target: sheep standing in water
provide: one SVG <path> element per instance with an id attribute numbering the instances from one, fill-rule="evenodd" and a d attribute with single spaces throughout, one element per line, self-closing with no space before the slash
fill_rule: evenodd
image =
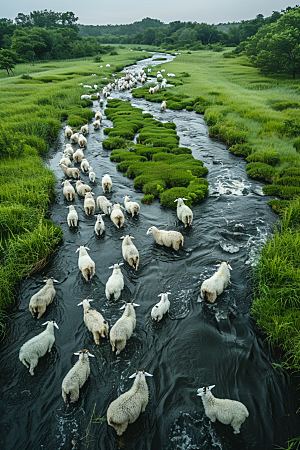
<path id="1" fill-rule="evenodd" d="M 132 302 L 130 303 L 123 302 L 126 304 L 119 309 L 125 308 L 124 312 L 120 319 L 115 323 L 111 329 L 110 334 L 110 341 L 112 348 L 113 353 L 116 349 L 116 356 L 124 349 L 126 345 L 126 341 L 130 338 L 135 328 L 136 324 L 136 314 L 133 306 L 140 306 Z"/>
<path id="2" fill-rule="evenodd" d="M 111 212 L 110 217 L 112 221 L 116 226 L 117 228 L 121 228 L 124 224 L 125 218 L 124 220 L 124 216 L 121 210 L 121 205 L 118 203 L 116 203 L 113 207 Z"/>
<path id="3" fill-rule="evenodd" d="M 84 322 L 90 332 L 92 332 L 96 345 L 100 345 L 100 336 L 103 338 L 107 337 L 109 332 L 109 327 L 107 322 L 102 315 L 102 314 L 90 306 L 91 299 L 86 298 L 80 302 L 77 306 L 82 305 L 84 310 Z"/>
<path id="4" fill-rule="evenodd" d="M 218 295 L 222 293 L 227 286 L 230 280 L 230 270 L 232 270 L 231 266 L 229 265 L 229 261 L 225 262 L 221 262 L 220 266 L 217 272 L 211 277 L 207 279 L 202 283 L 201 288 L 201 298 L 205 299 L 206 298 L 210 303 L 214 303 Z"/>
<path id="5" fill-rule="evenodd" d="M 109 215 L 110 215 L 112 208 L 112 203 L 104 196 L 98 196 L 96 201 L 97 205 L 98 208 L 104 212 L 104 214 Z"/>
<path id="6" fill-rule="evenodd" d="M 168 298 L 168 295 L 172 293 L 169 292 L 164 292 L 158 295 L 159 296 L 161 297 L 160 303 L 159 301 L 152 309 L 151 312 L 151 316 L 153 320 L 157 321 L 157 322 L 161 320 L 164 314 L 169 311 L 170 306 L 170 302 Z"/>
<path id="7" fill-rule="evenodd" d="M 49 279 L 45 276 L 45 281 L 46 285 L 35 294 L 31 298 L 29 304 L 29 309 L 33 317 L 38 312 L 37 319 L 38 319 L 43 315 L 46 310 L 46 308 L 53 300 L 55 296 L 56 292 L 53 284 L 54 282 L 58 283 L 59 282 L 52 277 Z"/>
<path id="8" fill-rule="evenodd" d="M 78 215 L 76 210 L 74 206 L 73 205 L 69 205 L 71 206 L 68 206 L 69 212 L 67 216 L 67 222 L 69 227 L 76 227 L 78 224 Z"/>
<path id="9" fill-rule="evenodd" d="M 163 101 L 161 105 L 161 110 L 164 111 L 166 110 L 167 106 L 167 105 L 166 101 Z"/>
<path id="10" fill-rule="evenodd" d="M 139 214 L 140 206 L 137 202 L 134 202 L 129 199 L 129 196 L 126 195 L 124 198 L 124 204 L 125 208 L 128 213 L 132 214 L 132 216 L 133 218 L 135 214 L 137 215 Z"/>
<path id="11" fill-rule="evenodd" d="M 112 182 L 111 178 L 109 174 L 105 174 L 102 178 L 102 184 L 103 192 L 106 193 L 106 189 L 109 191 L 107 192 L 111 192 L 112 186 Z"/>
<path id="12" fill-rule="evenodd" d="M 102 217 L 103 216 L 105 216 L 105 214 L 98 214 L 98 215 L 94 217 L 97 217 L 97 221 L 96 221 L 94 229 L 96 234 L 99 236 L 100 236 L 104 233 L 105 229 L 105 225 L 103 220 Z"/>
<path id="13" fill-rule="evenodd" d="M 75 198 L 75 190 L 73 186 L 72 185 L 69 180 L 66 180 L 62 182 L 63 188 L 63 193 L 67 201 L 73 201 Z"/>
<path id="14" fill-rule="evenodd" d="M 84 245 L 82 246 L 78 246 L 78 249 L 75 251 L 78 252 L 79 250 L 78 265 L 78 266 L 83 276 L 86 280 L 87 281 L 91 280 L 95 273 L 95 263 L 88 254 L 86 250 L 90 250 L 89 248 Z"/>
<path id="15" fill-rule="evenodd" d="M 185 227 L 189 226 L 192 224 L 193 218 L 193 213 L 191 209 L 186 205 L 185 206 L 184 200 L 188 200 L 184 198 L 178 198 L 173 202 L 177 202 L 177 216 L 179 220 L 183 222 Z"/>
<path id="16" fill-rule="evenodd" d="M 180 246 L 184 244 L 184 240 L 183 236 L 180 232 L 174 231 L 158 230 L 155 226 L 151 226 L 148 230 L 146 234 L 152 234 L 157 244 L 162 245 L 166 245 L 164 246 L 170 247 L 172 246 L 174 250 L 178 250 Z"/>
<path id="17" fill-rule="evenodd" d="M 146 376 L 153 376 L 145 372 L 145 370 L 141 371 L 135 371 L 137 372 L 128 378 L 135 378 L 133 385 L 129 390 L 121 395 L 109 405 L 107 412 L 107 418 L 108 424 L 114 427 L 119 437 L 124 433 L 128 426 L 128 424 L 135 422 L 141 413 L 145 411 L 149 398 L 149 393 L 147 383 L 145 379 Z"/>
<path id="18" fill-rule="evenodd" d="M 86 192 L 85 195 L 84 204 L 84 208 L 86 215 L 91 215 L 95 213 L 95 201 L 93 197 L 93 193 L 91 192 Z"/>
<path id="19" fill-rule="evenodd" d="M 74 403 L 78 400 L 79 396 L 80 389 L 85 383 L 89 377 L 90 371 L 89 356 L 94 358 L 94 355 L 90 354 L 88 350 L 84 349 L 73 354 L 79 356 L 79 360 L 75 364 L 69 371 L 64 378 L 62 384 L 62 395 L 65 403 Z"/>
<path id="20" fill-rule="evenodd" d="M 134 237 L 129 235 L 126 235 L 120 238 L 123 240 L 122 245 L 122 253 L 124 260 L 128 262 L 130 266 L 132 266 L 136 270 L 138 269 L 139 261 L 139 253 L 137 249 L 133 243 L 131 239 L 134 239 Z"/>
<path id="21" fill-rule="evenodd" d="M 114 296 L 114 300 L 118 300 L 121 294 L 121 292 L 124 287 L 124 278 L 122 273 L 120 267 L 124 263 L 119 263 L 109 267 L 113 269 L 113 273 L 112 274 L 109 278 L 106 284 L 105 295 L 109 301 L 112 295 Z"/>

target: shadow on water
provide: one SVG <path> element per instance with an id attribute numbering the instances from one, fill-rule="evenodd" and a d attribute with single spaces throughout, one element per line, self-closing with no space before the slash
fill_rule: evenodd
<path id="1" fill-rule="evenodd" d="M 126 217 L 124 228 L 119 231 L 108 218 L 104 218 L 106 229 L 104 236 L 99 238 L 94 233 L 95 218 L 86 216 L 83 209 L 83 199 L 75 198 L 80 221 L 78 227 L 71 231 L 66 224 L 67 203 L 63 196 L 61 184 L 63 176 L 57 165 L 66 141 L 62 130 L 55 145 L 49 154 L 48 164 L 57 176 L 57 197 L 51 209 L 51 219 L 63 228 L 64 242 L 43 271 L 22 282 L 19 287 L 17 305 L 8 328 L 8 337 L 1 345 L 1 405 L 2 448 L 6 450 L 69 449 L 75 448 L 141 450 L 176 449 L 268 450 L 299 434 L 299 420 L 296 414 L 299 402 L 287 375 L 279 368 L 274 368 L 269 350 L 264 346 L 255 324 L 249 316 L 251 301 L 251 271 L 258 250 L 266 241 L 277 218 L 267 206 L 267 199 L 262 194 L 262 183 L 247 179 L 244 160 L 229 153 L 225 145 L 208 137 L 208 129 L 202 117 L 193 112 L 167 110 L 161 113 L 160 105 L 131 97 L 130 93 L 113 92 L 111 96 L 130 101 L 134 105 L 152 113 L 156 119 L 176 122 L 181 145 L 191 148 L 195 157 L 201 159 L 209 169 L 210 195 L 206 201 L 194 207 L 194 221 L 191 230 L 184 229 L 177 220 L 176 211 L 164 208 L 156 201 L 150 206 L 142 205 L 139 218 Z M 102 339 L 98 349 L 83 322 L 83 310 L 77 306 L 79 299 L 90 295 L 94 300 L 94 307 L 100 311 L 112 326 L 121 314 L 121 302 L 108 301 L 105 296 L 105 284 L 112 271 L 108 267 L 122 259 L 120 238 L 124 233 L 133 235 L 140 254 L 140 266 L 137 273 L 126 264 L 122 268 L 125 279 L 124 300 L 137 299 L 137 328 L 120 356 L 113 355 L 108 339 Z M 145 368 L 155 376 L 147 379 L 150 395 L 146 411 L 131 425 L 120 439 L 106 421 L 88 426 L 95 405 L 96 417 L 105 416 L 109 403 L 133 384 L 128 378 L 137 369 Z M 104 117 L 100 131 L 94 131 L 90 123 L 85 154 L 97 176 L 93 190 L 97 196 L 102 195 L 101 178 L 104 173 L 110 173 L 113 183 L 112 193 L 108 196 L 114 202 L 121 202 L 126 193 L 138 202 L 145 194 L 134 190 L 132 181 L 124 177 L 109 160 L 110 153 L 102 148 L 103 129 L 113 124 Z M 205 415 L 201 399 L 196 394 L 197 388 L 215 383 L 214 396 L 243 401 L 250 414 L 242 426 L 240 435 L 234 435 L 231 427 L 220 423 L 212 424 Z M 22 344 L 43 330 L 41 323 L 55 318 L 60 328 L 56 333 L 56 341 L 51 353 L 41 358 L 32 378 L 17 357 Z M 79 401 L 74 406 L 65 406 L 61 394 L 61 381 L 76 360 L 73 352 L 87 347 L 95 357 L 90 359 L 91 374 L 81 393 Z M 231 283 L 213 306 L 199 300 L 200 283 L 215 272 L 216 260 L 229 260 L 233 269 Z M 42 275 L 53 276 L 60 281 L 54 301 L 39 321 L 32 318 L 28 310 L 29 299 L 42 285 Z M 162 228 L 180 230 L 184 235 L 186 245 L 178 252 L 156 245 L 152 236 L 146 236 L 147 229 L 153 225 Z M 86 243 L 91 250 L 90 255 L 96 263 L 96 276 L 88 283 L 81 277 L 77 264 L 76 247 Z M 152 323 L 150 310 L 158 300 L 158 294 L 164 290 L 172 291 L 170 313 L 159 323 Z M 99 109 L 98 102 L 94 102 L 93 111 Z M 137 64 L 145 67 L 146 61 Z M 81 177 L 88 181 L 87 175 Z"/>

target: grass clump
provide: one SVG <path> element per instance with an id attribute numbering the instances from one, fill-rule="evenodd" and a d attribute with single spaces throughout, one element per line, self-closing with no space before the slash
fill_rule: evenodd
<path id="1" fill-rule="evenodd" d="M 271 182 L 276 173 L 275 169 L 271 166 L 267 164 L 259 162 L 254 162 L 247 164 L 246 169 L 247 175 L 251 178 L 264 181 Z"/>

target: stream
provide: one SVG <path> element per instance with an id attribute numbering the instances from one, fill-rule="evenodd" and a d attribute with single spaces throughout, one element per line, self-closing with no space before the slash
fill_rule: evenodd
<path id="1" fill-rule="evenodd" d="M 0 407 L 2 435 L 0 448 L 4 450 L 67 450 L 72 449 L 123 450 L 214 450 L 271 450 L 274 445 L 285 446 L 287 440 L 300 434 L 300 421 L 296 411 L 300 407 L 299 397 L 288 376 L 273 359 L 272 349 L 264 343 L 255 323 L 250 317 L 252 281 L 251 274 L 258 252 L 272 232 L 277 217 L 267 205 L 268 198 L 262 194 L 263 183 L 248 179 L 244 159 L 231 154 L 226 145 L 208 136 L 208 128 L 201 115 L 186 111 L 160 110 L 160 104 L 132 98 L 131 93 L 114 90 L 111 95 L 151 113 L 156 120 L 175 122 L 181 145 L 191 148 L 194 157 L 201 160 L 208 169 L 209 197 L 202 203 L 193 206 L 194 222 L 188 230 L 177 219 L 176 211 L 162 207 L 157 200 L 152 205 L 142 205 L 139 200 L 145 195 L 134 189 L 132 181 L 116 170 L 116 164 L 110 161 L 110 152 L 102 148 L 103 129 L 113 125 L 104 116 L 100 130 L 95 132 L 90 122 L 85 155 L 97 175 L 93 190 L 95 197 L 102 195 L 101 177 L 108 172 L 112 178 L 113 190 L 107 197 L 113 202 L 122 202 L 125 194 L 141 204 L 140 215 L 133 218 L 125 212 L 125 225 L 119 231 L 106 215 L 104 219 L 106 229 L 103 238 L 94 234 L 95 217 L 85 216 L 82 199 L 77 196 L 73 204 L 78 205 L 79 226 L 69 230 L 66 220 L 68 204 L 62 193 L 63 174 L 58 165 L 66 140 L 63 128 L 48 155 L 47 164 L 57 175 L 56 198 L 51 208 L 51 220 L 63 229 L 64 237 L 62 244 L 44 269 L 21 283 L 17 290 L 17 300 L 12 319 L 7 326 L 7 338 L 1 343 L 0 362 Z M 126 263 L 122 267 L 125 283 L 121 299 L 138 303 L 136 329 L 119 356 L 112 354 L 109 339 L 102 339 L 98 348 L 83 321 L 83 308 L 77 306 L 80 300 L 89 296 L 94 299 L 92 306 L 101 312 L 111 327 L 121 315 L 121 301 L 106 300 L 105 285 L 112 271 L 109 267 L 122 260 L 120 237 L 129 233 L 135 237 L 134 242 L 140 253 L 140 264 L 137 272 Z M 144 368 L 154 376 L 146 379 L 149 389 L 149 403 L 137 421 L 129 426 L 121 439 L 106 421 L 89 424 L 93 411 L 96 417 L 105 417 L 109 403 L 132 386 L 131 374 Z M 215 397 L 237 399 L 246 405 L 250 415 L 242 425 L 240 434 L 234 435 L 231 426 L 211 422 L 205 415 L 201 398 L 196 395 L 197 388 L 213 384 Z M 56 340 L 51 352 L 41 358 L 32 377 L 18 358 L 20 348 L 26 341 L 44 330 L 43 323 L 54 318 L 60 329 L 55 331 Z M 96 358 L 90 358 L 91 375 L 81 390 L 79 401 L 73 405 L 65 405 L 61 393 L 62 380 L 78 358 L 72 353 L 86 347 Z M 200 285 L 215 272 L 217 260 L 231 261 L 231 283 L 213 305 L 200 300 Z M 32 317 L 28 309 L 29 300 L 43 285 L 42 275 L 58 279 L 54 301 L 38 321 Z M 153 225 L 160 229 L 181 231 L 186 242 L 179 251 L 157 245 L 152 236 L 145 233 Z M 89 254 L 96 264 L 95 276 L 89 283 L 84 280 L 78 268 L 77 246 L 85 244 L 90 248 Z M 159 301 L 158 293 L 170 290 L 170 310 L 160 323 L 153 323 L 150 314 L 152 307 Z M 163 63 L 149 59 L 137 63 L 133 68 Z M 99 101 L 94 101 L 93 111 L 99 110 Z M 89 184 L 88 175 L 80 175 Z"/>

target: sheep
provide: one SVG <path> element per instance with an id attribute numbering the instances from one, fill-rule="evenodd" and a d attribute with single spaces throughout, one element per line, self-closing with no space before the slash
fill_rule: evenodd
<path id="1" fill-rule="evenodd" d="M 65 129 L 65 137 L 69 138 L 73 135 L 73 131 L 71 127 L 67 125 Z"/>
<path id="2" fill-rule="evenodd" d="M 239 401 L 228 399 L 220 399 L 213 396 L 211 389 L 216 385 L 212 385 L 208 387 L 199 388 L 197 391 L 198 396 L 202 397 L 202 401 L 205 409 L 205 413 L 212 422 L 215 422 L 217 418 L 221 423 L 232 426 L 235 434 L 240 433 L 240 428 L 242 424 L 246 419 L 250 415 L 245 405 Z"/>
<path id="3" fill-rule="evenodd" d="M 81 132 L 84 134 L 88 134 L 89 133 L 88 124 L 85 125 L 84 124 L 81 128 Z"/>
<path id="4" fill-rule="evenodd" d="M 78 179 L 79 177 L 79 169 L 72 167 L 69 168 L 63 164 L 59 163 L 61 164 L 59 164 L 64 174 L 70 178 Z"/>
<path id="5" fill-rule="evenodd" d="M 97 111 L 95 115 L 95 120 L 99 120 L 101 123 L 102 117 L 102 115 L 100 111 Z"/>
<path id="6" fill-rule="evenodd" d="M 49 280 L 46 276 L 44 282 L 45 280 L 46 285 L 42 288 L 35 294 L 31 298 L 29 304 L 29 310 L 34 317 L 36 313 L 38 313 L 37 318 L 38 319 L 43 315 L 46 310 L 46 308 L 53 300 L 55 296 L 56 292 L 53 283 L 58 281 L 51 277 Z"/>
<path id="7" fill-rule="evenodd" d="M 81 100 L 86 99 L 91 99 L 91 95 L 86 94 L 82 94 L 84 95 L 81 95 Z"/>
<path id="8" fill-rule="evenodd" d="M 81 163 L 84 157 L 84 154 L 82 149 L 80 148 L 81 149 L 77 149 L 73 155 L 73 158 L 76 163 Z"/>
<path id="9" fill-rule="evenodd" d="M 98 215 L 94 217 L 97 217 L 97 221 L 96 221 L 94 229 L 96 234 L 99 236 L 103 234 L 105 230 L 105 226 L 104 222 L 102 218 L 102 216 L 105 216 L 105 214 L 98 214 Z"/>
<path id="10" fill-rule="evenodd" d="M 88 172 L 89 170 L 89 164 L 86 158 L 83 158 L 82 162 L 81 160 L 81 170 L 84 172 Z"/>
<path id="11" fill-rule="evenodd" d="M 93 197 L 94 194 L 91 192 L 86 192 L 84 202 L 84 208 L 86 215 L 91 215 L 95 213 L 95 201 Z"/>
<path id="12" fill-rule="evenodd" d="M 100 98 L 99 103 L 101 108 L 103 106 L 104 100 Z"/>
<path id="13" fill-rule="evenodd" d="M 97 203 L 97 207 L 101 210 L 107 215 L 110 215 L 111 213 L 112 207 L 112 203 L 104 196 L 98 196 L 96 201 Z"/>
<path id="14" fill-rule="evenodd" d="M 119 263 L 109 267 L 113 269 L 113 273 L 112 274 L 109 278 L 106 284 L 105 293 L 108 300 L 110 300 L 110 299 L 112 295 L 114 296 L 114 300 L 118 300 L 121 294 L 121 292 L 124 287 L 124 278 L 120 268 L 120 266 L 124 264 L 125 263 Z"/>
<path id="15" fill-rule="evenodd" d="M 126 345 L 126 341 L 130 338 L 135 328 L 136 324 L 136 314 L 133 306 L 140 306 L 132 302 L 130 303 L 126 303 L 120 309 L 126 308 L 123 314 L 117 321 L 113 326 L 110 331 L 110 341 L 112 348 L 113 353 L 116 349 L 116 356 L 124 349 Z"/>
<path id="16" fill-rule="evenodd" d="M 68 155 L 64 153 L 62 158 L 60 159 L 60 163 L 61 163 L 67 166 L 68 167 L 70 167 L 72 164 L 70 159 L 69 156 L 66 156 Z"/>
<path id="17" fill-rule="evenodd" d="M 100 345 L 100 336 L 103 338 L 108 337 L 109 331 L 109 327 L 107 322 L 102 315 L 102 314 L 90 306 L 91 299 L 86 298 L 80 302 L 77 306 L 83 306 L 84 314 L 84 322 L 90 332 L 92 332 L 96 345 Z"/>
<path id="18" fill-rule="evenodd" d="M 93 184 L 95 181 L 96 175 L 91 166 L 88 167 L 89 175 L 89 179 Z"/>
<path id="19" fill-rule="evenodd" d="M 79 196 L 84 197 L 87 192 L 91 192 L 92 190 L 92 188 L 86 184 L 85 184 L 80 180 L 79 179 L 76 183 L 76 190 Z"/>
<path id="20" fill-rule="evenodd" d="M 19 358 L 22 363 L 29 369 L 29 373 L 33 376 L 34 374 L 34 370 L 38 363 L 38 359 L 43 356 L 48 352 L 50 352 L 55 341 L 54 327 L 59 328 L 55 321 L 53 320 L 51 321 L 47 321 L 42 325 L 47 325 L 46 330 L 32 338 L 23 344 L 20 350 L 19 354 Z"/>
<path id="21" fill-rule="evenodd" d="M 119 203 L 115 203 L 117 204 L 114 204 L 112 209 L 111 212 L 110 217 L 113 222 L 116 226 L 117 228 L 121 228 L 123 226 L 124 222 L 125 221 L 124 216 L 121 210 L 121 206 Z"/>
<path id="22" fill-rule="evenodd" d="M 102 187 L 104 194 L 106 191 L 107 188 L 109 193 L 110 191 L 111 193 L 112 185 L 112 181 L 110 175 L 106 173 L 102 178 Z"/>
<path id="23" fill-rule="evenodd" d="M 125 235 L 120 238 L 123 239 L 122 246 L 122 253 L 124 260 L 128 262 L 130 266 L 132 266 L 137 271 L 139 263 L 139 253 L 137 249 L 134 244 L 133 244 L 131 239 L 135 238 L 129 235 Z"/>
<path id="24" fill-rule="evenodd" d="M 78 266 L 84 278 L 88 281 L 94 276 L 95 272 L 95 263 L 88 254 L 86 250 L 90 250 L 89 248 L 84 245 L 82 246 L 78 246 L 78 249 L 75 251 L 78 252 L 79 250 L 78 265 Z"/>
<path id="25" fill-rule="evenodd" d="M 100 120 L 95 120 L 93 123 L 94 129 L 96 130 L 100 129 L 100 124 L 101 126 Z"/>
<path id="26" fill-rule="evenodd" d="M 62 382 L 62 395 L 65 403 L 74 403 L 78 400 L 79 396 L 79 392 L 80 388 L 84 385 L 88 378 L 90 373 L 89 357 L 95 357 L 86 349 L 84 349 L 73 354 L 79 356 L 79 360 L 75 364 L 69 371 L 64 378 Z"/>
<path id="27" fill-rule="evenodd" d="M 145 378 L 147 376 L 154 376 L 144 371 L 135 371 L 137 372 L 128 378 L 135 378 L 133 385 L 130 389 L 122 394 L 109 405 L 107 412 L 107 420 L 108 424 L 114 427 L 119 437 L 124 433 L 128 426 L 128 424 L 135 422 L 138 418 L 141 412 L 144 412 L 148 403 L 149 393 L 147 384 Z"/>
<path id="28" fill-rule="evenodd" d="M 140 209 L 140 205 L 136 202 L 129 200 L 129 196 L 125 195 L 124 200 L 124 205 L 127 212 L 132 214 L 132 218 L 133 216 L 134 218 L 135 212 L 137 216 L 138 214 Z"/>
<path id="29" fill-rule="evenodd" d="M 157 321 L 157 322 L 161 320 L 164 314 L 169 311 L 170 303 L 168 299 L 168 295 L 172 293 L 169 292 L 164 292 L 158 295 L 159 296 L 161 297 L 160 303 L 159 301 L 152 309 L 151 312 L 151 316 L 153 320 Z"/>
<path id="30" fill-rule="evenodd" d="M 222 293 L 227 286 L 230 281 L 230 270 L 232 270 L 231 266 L 229 265 L 229 261 L 225 262 L 221 262 L 220 266 L 217 272 L 211 277 L 205 280 L 204 281 L 201 286 L 201 298 L 205 299 L 206 298 L 210 303 L 214 303 L 218 295 Z"/>
<path id="31" fill-rule="evenodd" d="M 177 215 L 178 219 L 184 223 L 185 227 L 187 226 L 191 226 L 193 219 L 193 213 L 191 209 L 186 205 L 185 206 L 184 200 L 188 200 L 184 198 L 178 198 L 173 202 L 177 202 Z"/>
<path id="32" fill-rule="evenodd" d="M 78 139 L 78 143 L 80 147 L 81 148 L 85 148 L 87 143 L 87 139 L 81 134 L 80 134 Z"/>
<path id="33" fill-rule="evenodd" d="M 170 247 L 172 246 L 174 250 L 178 250 L 180 246 L 184 244 L 184 240 L 183 236 L 180 232 L 174 231 L 158 230 L 155 226 L 151 226 L 148 230 L 146 234 L 148 235 L 148 234 L 152 233 L 155 240 L 157 244 L 162 245 L 166 245 L 164 246 Z"/>
<path id="34" fill-rule="evenodd" d="M 72 185 L 69 180 L 66 180 L 62 182 L 63 188 L 63 193 L 67 201 L 73 201 L 75 198 L 75 190 L 73 186 Z"/>
<path id="35" fill-rule="evenodd" d="M 166 110 L 167 106 L 166 100 L 165 102 L 164 100 L 161 104 L 161 110 L 164 111 Z"/>
<path id="36" fill-rule="evenodd" d="M 73 135 L 72 133 L 70 140 L 72 144 L 74 144 L 78 143 L 79 133 L 74 133 Z"/>
<path id="37" fill-rule="evenodd" d="M 69 227 L 76 227 L 78 223 L 78 215 L 76 210 L 74 206 L 73 205 L 69 205 L 71 206 L 68 206 L 69 210 L 69 212 L 67 216 L 67 222 Z"/>

